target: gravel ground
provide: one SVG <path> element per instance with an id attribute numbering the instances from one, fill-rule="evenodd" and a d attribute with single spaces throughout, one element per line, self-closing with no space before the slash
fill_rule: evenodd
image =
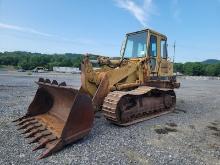
<path id="1" fill-rule="evenodd" d="M 79 75 L 65 74 L 51 74 L 47 73 L 41 74 L 27 75 L 27 73 L 5 72 L 0 72 L 0 164 L 94 164 L 174 164 L 172 165 L 181 164 L 208 164 L 213 165 L 220 164 L 220 81 L 216 80 L 180 80 L 181 84 L 181 88 L 176 90 L 177 98 L 177 106 L 175 112 L 134 125 L 127 127 L 119 127 L 112 124 L 105 120 L 103 116 L 95 118 L 94 126 L 89 136 L 67 147 L 61 151 L 45 159 L 38 161 L 36 159 L 43 151 L 32 152 L 34 145 L 28 145 L 28 140 L 23 138 L 16 129 L 14 125 L 11 121 L 25 114 L 27 108 L 35 94 L 37 87 L 34 82 L 40 76 L 58 80 L 59 82 L 64 80 L 69 84 L 79 88 L 80 83 L 80 79 Z"/>

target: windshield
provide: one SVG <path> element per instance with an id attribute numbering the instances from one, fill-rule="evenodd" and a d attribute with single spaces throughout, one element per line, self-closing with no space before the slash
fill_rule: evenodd
<path id="1" fill-rule="evenodd" d="M 143 57 L 145 56 L 147 51 L 146 48 L 147 36 L 147 32 L 143 32 L 139 33 L 131 34 L 127 35 L 126 46 L 125 44 L 124 54 L 124 58 L 134 58 Z"/>

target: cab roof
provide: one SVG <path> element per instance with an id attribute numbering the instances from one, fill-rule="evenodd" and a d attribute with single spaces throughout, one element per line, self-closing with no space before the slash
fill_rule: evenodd
<path id="1" fill-rule="evenodd" d="M 135 32 L 128 33 L 125 35 L 129 35 L 143 32 L 148 32 L 153 33 L 157 35 L 161 36 L 165 38 L 168 38 L 166 36 L 162 34 L 151 29 L 142 29 L 144 30 L 140 30 Z"/>

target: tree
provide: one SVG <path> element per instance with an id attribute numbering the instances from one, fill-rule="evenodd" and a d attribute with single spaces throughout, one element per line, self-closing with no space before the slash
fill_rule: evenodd
<path id="1" fill-rule="evenodd" d="M 180 63 L 175 63 L 174 66 L 174 72 L 178 72 L 183 73 L 184 71 L 184 67 L 183 69 L 184 64 Z"/>
<path id="2" fill-rule="evenodd" d="M 205 75 L 210 76 L 216 76 L 216 66 L 214 65 L 207 65 L 205 69 Z"/>

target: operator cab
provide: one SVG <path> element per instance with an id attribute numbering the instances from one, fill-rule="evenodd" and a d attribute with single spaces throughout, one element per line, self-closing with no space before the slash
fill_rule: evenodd
<path id="1" fill-rule="evenodd" d="M 146 56 L 147 48 L 147 32 L 145 31 L 141 31 L 139 32 L 131 33 L 126 35 L 126 41 L 123 56 L 125 58 L 139 58 L 144 57 Z"/>
<path id="2" fill-rule="evenodd" d="M 161 59 L 161 58 L 166 60 L 168 55 L 167 54 L 167 38 L 166 36 L 154 31 L 149 29 L 144 29 L 146 30 L 136 31 L 138 32 L 129 33 L 126 35 L 126 39 L 123 45 L 122 50 L 122 59 L 126 58 L 130 59 L 137 58 L 149 57 L 150 59 L 150 64 L 152 71 L 154 71 L 156 67 L 157 60 L 158 58 Z"/>

